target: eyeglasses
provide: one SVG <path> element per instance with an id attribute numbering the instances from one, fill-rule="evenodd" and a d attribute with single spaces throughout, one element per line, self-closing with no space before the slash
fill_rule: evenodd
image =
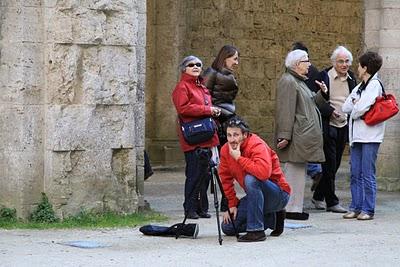
<path id="1" fill-rule="evenodd" d="M 350 60 L 348 59 L 346 60 L 337 60 L 336 63 L 341 65 L 346 64 L 350 64 Z"/>
<path id="2" fill-rule="evenodd" d="M 187 65 L 185 66 L 188 67 L 193 68 L 194 66 L 198 67 L 202 67 L 202 64 L 200 63 L 190 63 Z"/>
<path id="3" fill-rule="evenodd" d="M 311 61 L 309 60 L 302 60 L 298 62 L 302 63 L 307 63 Z"/>

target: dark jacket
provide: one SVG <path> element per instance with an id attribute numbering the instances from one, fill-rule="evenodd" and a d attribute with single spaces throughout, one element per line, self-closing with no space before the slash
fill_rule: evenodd
<path id="1" fill-rule="evenodd" d="M 310 65 L 307 76 L 308 78 L 305 82 L 311 91 L 312 91 L 316 93 L 318 92 L 319 88 L 315 82 L 315 80 L 321 79 L 320 78 L 320 73 L 318 69 L 313 65 Z"/>
<path id="2" fill-rule="evenodd" d="M 328 71 L 333 68 L 332 66 L 328 68 L 327 68 L 320 72 L 318 81 L 324 81 L 327 86 L 328 90 L 327 94 L 322 94 L 324 97 L 328 102 L 318 107 L 320 111 L 322 117 L 323 129 L 324 132 L 327 132 L 328 126 L 329 128 L 330 117 L 334 109 L 329 103 L 330 97 L 330 85 Z M 357 82 L 353 72 L 349 70 L 348 73 L 350 77 L 347 78 L 347 81 L 349 89 L 349 95 L 353 89 L 357 84 Z"/>
<path id="3" fill-rule="evenodd" d="M 238 92 L 238 88 L 236 80 L 233 74 L 230 70 L 224 68 L 220 71 L 215 70 L 210 66 L 203 74 L 202 76 L 204 80 L 204 84 L 210 91 L 212 98 L 212 103 L 217 106 L 221 103 L 232 103 L 236 96 Z"/>

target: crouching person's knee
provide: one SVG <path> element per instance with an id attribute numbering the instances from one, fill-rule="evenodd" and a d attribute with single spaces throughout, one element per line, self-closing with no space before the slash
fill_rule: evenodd
<path id="1" fill-rule="evenodd" d="M 257 178 L 249 174 L 248 173 L 245 177 L 244 182 L 245 182 L 245 186 L 247 190 L 252 190 L 258 188 L 259 182 Z"/>

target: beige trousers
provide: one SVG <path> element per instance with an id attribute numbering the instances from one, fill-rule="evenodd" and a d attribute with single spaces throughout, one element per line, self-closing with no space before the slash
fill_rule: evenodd
<path id="1" fill-rule="evenodd" d="M 285 175 L 286 180 L 289 184 L 291 188 L 291 193 L 288 204 L 287 203 L 286 210 L 288 212 L 303 212 L 304 193 L 305 187 L 306 175 L 306 171 L 307 163 L 299 163 L 287 162 L 283 164 L 283 171 Z"/>

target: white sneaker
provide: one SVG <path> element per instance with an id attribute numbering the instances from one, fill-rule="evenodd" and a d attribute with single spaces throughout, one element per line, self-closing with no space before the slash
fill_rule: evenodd
<path id="1" fill-rule="evenodd" d="M 326 208 L 325 202 L 323 201 L 319 201 L 312 198 L 311 201 L 314 204 L 315 208 L 315 209 L 320 210 L 325 210 Z"/>

